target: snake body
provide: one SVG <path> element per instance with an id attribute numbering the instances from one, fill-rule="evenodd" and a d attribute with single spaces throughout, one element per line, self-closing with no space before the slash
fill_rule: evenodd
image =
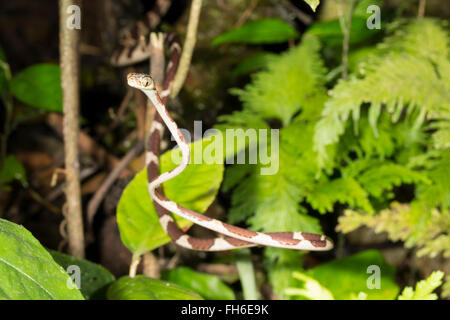
<path id="1" fill-rule="evenodd" d="M 217 251 L 233 249 L 240 247 L 259 245 L 300 250 L 326 251 L 333 247 L 332 241 L 323 235 L 300 232 L 263 233 L 240 228 L 203 215 L 181 206 L 165 197 L 161 189 L 161 184 L 179 175 L 190 162 L 190 149 L 177 125 L 168 112 L 163 101 L 157 91 L 152 78 L 148 75 L 140 73 L 130 73 L 127 77 L 128 85 L 142 91 L 151 101 L 155 107 L 158 114 L 170 131 L 182 153 L 182 159 L 180 165 L 170 171 L 157 175 L 158 169 L 158 158 L 153 154 L 148 152 L 146 157 L 149 176 L 148 191 L 155 205 L 162 226 L 176 243 L 187 248 L 197 250 Z M 223 238 L 205 239 L 192 238 L 178 228 L 168 212 L 172 212 L 194 223 L 223 235 Z M 164 215 L 161 209 L 165 209 Z M 154 128 L 159 126 L 155 124 Z"/>

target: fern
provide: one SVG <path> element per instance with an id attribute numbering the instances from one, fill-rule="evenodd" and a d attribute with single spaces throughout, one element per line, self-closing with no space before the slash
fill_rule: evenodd
<path id="1" fill-rule="evenodd" d="M 313 189 L 307 194 L 307 200 L 310 205 L 321 213 L 329 212 L 333 210 L 334 203 L 338 202 L 362 209 L 369 212 L 373 212 L 373 208 L 368 199 L 368 194 L 357 181 L 349 177 L 328 181 L 325 183 L 315 185 Z"/>
<path id="2" fill-rule="evenodd" d="M 389 238 L 393 241 L 405 241 L 407 247 L 415 246 L 419 247 L 418 256 L 426 255 L 434 257 L 441 253 L 446 258 L 450 258 L 450 236 L 447 231 L 450 230 L 450 211 L 439 211 L 437 208 L 430 211 L 426 210 L 420 202 L 414 202 L 410 205 L 405 204 L 401 204 L 394 202 L 389 209 L 382 210 L 379 214 L 375 215 L 366 214 L 352 210 L 346 210 L 343 216 L 339 217 L 338 222 L 337 230 L 346 233 L 350 232 L 362 226 L 373 228 L 376 233 L 386 232 Z"/>
<path id="3" fill-rule="evenodd" d="M 398 300 L 436 300 L 438 297 L 433 291 L 442 284 L 442 280 L 444 273 L 440 271 L 434 271 L 428 278 L 424 280 L 419 281 L 416 285 L 416 289 L 414 291 L 412 287 L 406 287 L 398 298 Z"/>
<path id="4" fill-rule="evenodd" d="M 419 127 L 424 120 L 427 113 L 433 114 L 433 110 L 450 107 L 450 85 L 448 75 L 442 76 L 449 70 L 448 49 L 448 36 L 435 20 L 424 19 L 413 22 L 396 33 L 392 38 L 385 41 L 379 53 L 370 58 L 368 62 L 360 66 L 360 76 L 354 75 L 348 80 L 340 81 L 331 92 L 331 99 L 327 102 L 323 113 L 323 117 L 317 124 L 315 138 L 315 148 L 319 153 L 319 162 L 323 165 L 326 158 L 325 145 L 336 143 L 344 132 L 346 122 L 351 116 L 355 123 L 360 119 L 361 105 L 365 103 L 370 104 L 368 118 L 371 127 L 376 132 L 376 124 L 384 105 L 392 116 L 393 122 L 398 119 L 406 106 L 409 114 L 416 108 L 420 109 L 415 125 Z M 435 47 L 442 51 L 436 52 Z M 422 44 L 428 42 L 428 47 Z"/>
<path id="5" fill-rule="evenodd" d="M 317 96 L 323 95 L 325 92 L 323 85 L 325 82 L 325 70 L 319 55 L 320 43 L 315 37 L 304 37 L 302 41 L 302 45 L 296 47 L 284 54 L 278 59 L 274 59 L 268 63 L 267 71 L 260 72 L 254 75 L 252 83 L 246 86 L 245 90 L 235 89 L 231 91 L 237 95 L 243 103 L 246 110 L 254 112 L 264 118 L 275 118 L 281 120 L 283 125 L 287 125 L 295 114 L 301 110 L 320 109 L 315 102 Z"/>

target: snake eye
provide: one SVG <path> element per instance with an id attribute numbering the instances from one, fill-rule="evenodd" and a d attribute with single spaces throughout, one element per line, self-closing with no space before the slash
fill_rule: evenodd
<path id="1" fill-rule="evenodd" d="M 147 80 L 145 83 L 145 87 L 147 87 L 149 83 L 148 82 Z"/>

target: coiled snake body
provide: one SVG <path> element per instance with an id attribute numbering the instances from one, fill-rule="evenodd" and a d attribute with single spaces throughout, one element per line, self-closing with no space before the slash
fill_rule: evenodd
<path id="1" fill-rule="evenodd" d="M 161 207 L 194 223 L 223 235 L 225 238 L 205 239 L 198 239 L 192 238 L 179 230 L 170 216 L 166 214 L 160 216 L 161 225 L 176 243 L 190 249 L 216 251 L 227 250 L 239 247 L 259 245 L 301 250 L 309 250 L 322 251 L 329 250 L 333 247 L 333 243 L 326 236 L 301 232 L 262 233 L 248 230 L 227 224 L 218 220 L 210 218 L 181 206 L 165 197 L 162 193 L 160 187 L 162 183 L 174 178 L 182 172 L 190 162 L 190 149 L 175 122 L 167 111 L 163 102 L 157 91 L 153 80 L 149 75 L 138 73 L 130 73 L 127 77 L 128 85 L 142 91 L 151 101 L 181 150 L 182 158 L 180 165 L 170 171 L 149 178 L 148 189 L 157 210 Z M 147 154 L 147 164 L 148 172 L 157 172 L 158 158 L 151 154 Z"/>

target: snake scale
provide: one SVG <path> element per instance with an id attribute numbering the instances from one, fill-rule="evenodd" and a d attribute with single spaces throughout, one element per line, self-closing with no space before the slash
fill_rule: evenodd
<path id="1" fill-rule="evenodd" d="M 161 185 L 181 173 L 190 162 L 190 149 L 181 133 L 165 107 L 170 92 L 171 84 L 176 72 L 181 49 L 177 37 L 171 34 L 167 36 L 165 41 L 170 51 L 170 58 L 167 66 L 161 94 L 156 90 L 156 86 L 152 78 L 148 75 L 140 73 L 130 73 L 127 77 L 128 85 L 142 91 L 151 101 L 155 107 L 157 112 L 151 126 L 146 155 L 146 163 L 148 179 L 148 190 L 154 204 L 161 226 L 174 242 L 178 245 L 188 249 L 204 251 L 222 251 L 259 245 L 301 250 L 327 251 L 333 247 L 332 241 L 323 235 L 300 232 L 287 232 L 265 233 L 257 232 L 237 227 L 203 215 L 183 207 L 165 197 Z M 151 12 L 147 14 L 148 23 L 138 23 L 136 29 L 142 31 L 136 34 L 139 40 L 129 41 L 117 51 L 111 60 L 114 65 L 119 66 L 129 65 L 149 57 L 150 40 L 146 41 L 144 34 L 149 32 L 147 26 L 156 26 L 157 15 L 167 11 L 169 2 L 165 0 L 158 0 Z M 163 128 L 163 121 L 175 139 L 182 153 L 182 160 L 179 166 L 172 170 L 159 175 L 159 159 L 160 139 Z M 188 235 L 178 227 L 170 212 L 178 215 L 198 225 L 219 233 L 221 237 L 205 239 L 196 238 Z"/>

